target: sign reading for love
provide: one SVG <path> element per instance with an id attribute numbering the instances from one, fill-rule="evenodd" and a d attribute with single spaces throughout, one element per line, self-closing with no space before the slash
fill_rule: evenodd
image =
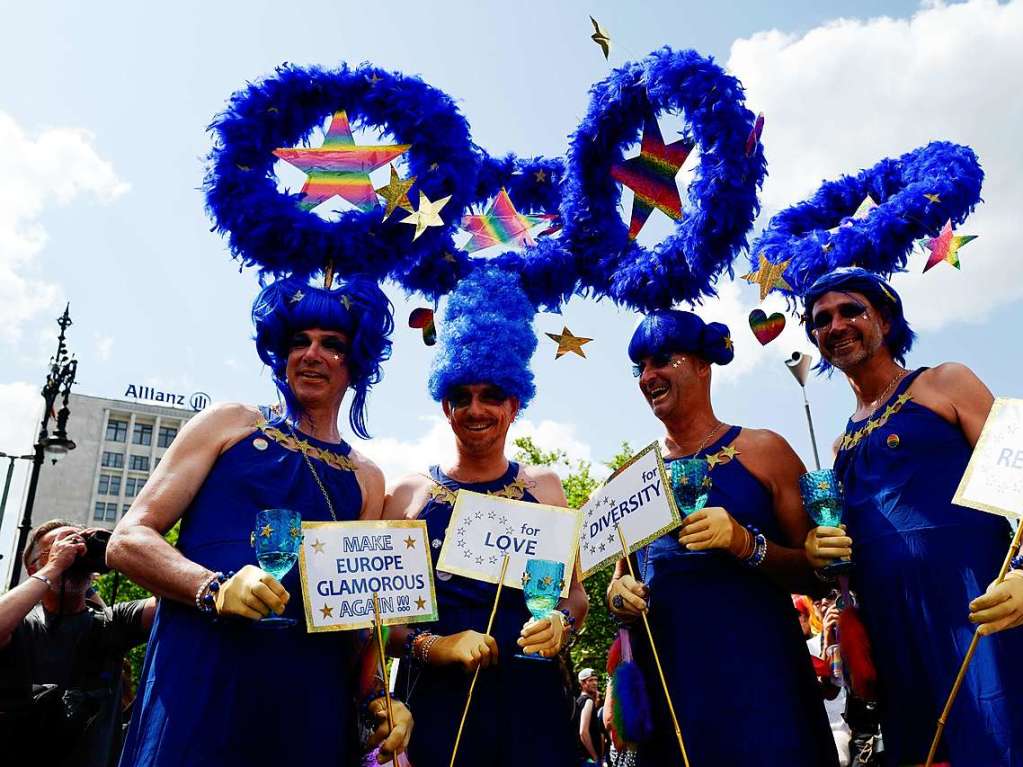
<path id="1" fill-rule="evenodd" d="M 438 570 L 497 584 L 504 555 L 510 558 L 503 585 L 522 589 L 521 579 L 528 559 L 546 559 L 565 563 L 566 576 L 562 596 L 567 596 L 571 572 L 574 567 L 577 537 L 579 533 L 580 517 L 577 510 L 507 499 L 463 490 L 459 490 L 437 566 Z"/>
<path id="2" fill-rule="evenodd" d="M 394 521 L 303 522 L 303 537 L 299 561 L 308 632 L 340 631 L 370 627 L 374 619 L 373 595 L 377 595 L 383 625 L 404 624 L 437 620 L 437 610 L 426 522 L 421 520 L 398 520 Z"/>
<path id="3" fill-rule="evenodd" d="M 581 577 L 585 578 L 622 556 L 622 547 L 618 532 L 620 526 L 630 553 L 680 525 L 681 519 L 677 509 L 657 443 L 653 443 L 636 455 L 601 488 L 595 492 L 581 509 L 582 521 L 579 537 L 579 556 Z"/>
<path id="4" fill-rule="evenodd" d="M 1023 518 L 1023 399 L 997 398 L 994 403 L 953 499 L 956 504 L 1008 517 Z"/>

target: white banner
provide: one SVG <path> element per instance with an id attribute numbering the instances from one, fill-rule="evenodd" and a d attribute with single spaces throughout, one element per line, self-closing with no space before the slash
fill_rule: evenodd
<path id="1" fill-rule="evenodd" d="M 574 566 L 580 519 L 578 511 L 572 509 L 512 500 L 459 489 L 437 566 L 438 570 L 497 584 L 504 554 L 510 555 L 504 585 L 522 589 L 521 577 L 528 559 L 543 559 L 564 562 L 566 575 L 562 595 L 566 597 Z"/>
<path id="2" fill-rule="evenodd" d="M 394 520 L 390 521 L 308 522 L 302 523 L 303 537 L 299 561 L 307 630 L 313 632 L 349 630 L 371 626 L 374 618 L 373 595 L 377 593 L 383 625 L 405 624 L 437 620 L 437 609 L 426 522 L 421 520 Z"/>
<path id="3" fill-rule="evenodd" d="M 622 545 L 617 531 L 620 526 L 630 553 L 680 525 L 681 521 L 665 470 L 658 443 L 652 443 L 637 454 L 601 488 L 595 492 L 581 509 L 582 523 L 579 535 L 579 555 L 581 578 L 585 578 L 610 563 L 622 557 Z"/>
<path id="4" fill-rule="evenodd" d="M 1007 398 L 996 399 L 953 499 L 956 504 L 1012 518 L 1023 518 L 1023 400 Z"/>

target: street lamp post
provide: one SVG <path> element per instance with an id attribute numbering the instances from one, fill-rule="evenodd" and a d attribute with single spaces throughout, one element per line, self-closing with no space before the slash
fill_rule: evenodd
<path id="1" fill-rule="evenodd" d="M 55 462 L 76 447 L 75 443 L 67 437 L 66 426 L 70 412 L 68 403 L 71 387 L 74 383 L 77 370 L 77 360 L 69 356 L 65 338 L 67 329 L 72 323 L 67 305 L 63 314 L 57 321 L 60 328 L 57 351 L 51 359 L 50 369 L 41 393 L 44 399 L 44 411 L 38 437 L 31 460 L 33 464 L 23 516 L 19 526 L 18 541 L 10 572 L 9 589 L 17 585 L 21 575 L 22 556 L 32 524 L 32 513 L 41 467 L 48 456 Z M 56 415 L 56 428 L 52 436 L 48 430 L 50 420 L 54 415 L 54 407 L 59 397 L 62 401 L 62 407 Z"/>

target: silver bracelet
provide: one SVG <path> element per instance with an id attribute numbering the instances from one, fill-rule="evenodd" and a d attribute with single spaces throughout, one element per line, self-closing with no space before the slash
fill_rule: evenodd
<path id="1" fill-rule="evenodd" d="M 51 580 L 46 576 L 34 573 L 27 576 L 40 581 L 47 585 L 47 587 L 51 590 L 53 589 L 53 585 Z"/>

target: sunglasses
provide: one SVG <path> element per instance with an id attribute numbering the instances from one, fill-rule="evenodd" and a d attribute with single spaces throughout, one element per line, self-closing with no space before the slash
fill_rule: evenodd
<path id="1" fill-rule="evenodd" d="M 868 308 L 863 304 L 855 301 L 838 305 L 836 309 L 837 315 L 846 320 L 853 320 L 859 317 L 867 314 Z M 818 332 L 830 327 L 834 320 L 834 316 L 831 311 L 824 310 L 809 318 L 810 325 L 813 331 Z"/>
<path id="2" fill-rule="evenodd" d="M 468 387 L 458 386 L 451 388 L 445 397 L 452 408 L 466 408 L 473 402 L 474 394 Z M 509 399 L 509 395 L 501 388 L 496 386 L 486 386 L 475 395 L 481 404 L 488 405 L 502 405 Z"/>
<path id="3" fill-rule="evenodd" d="M 647 366 L 657 369 L 667 366 L 672 360 L 674 353 L 670 352 L 659 352 L 650 356 L 647 361 L 642 361 L 632 365 L 632 371 L 633 377 L 638 378 L 642 375 Z M 685 357 L 679 357 L 680 363 Z"/>

